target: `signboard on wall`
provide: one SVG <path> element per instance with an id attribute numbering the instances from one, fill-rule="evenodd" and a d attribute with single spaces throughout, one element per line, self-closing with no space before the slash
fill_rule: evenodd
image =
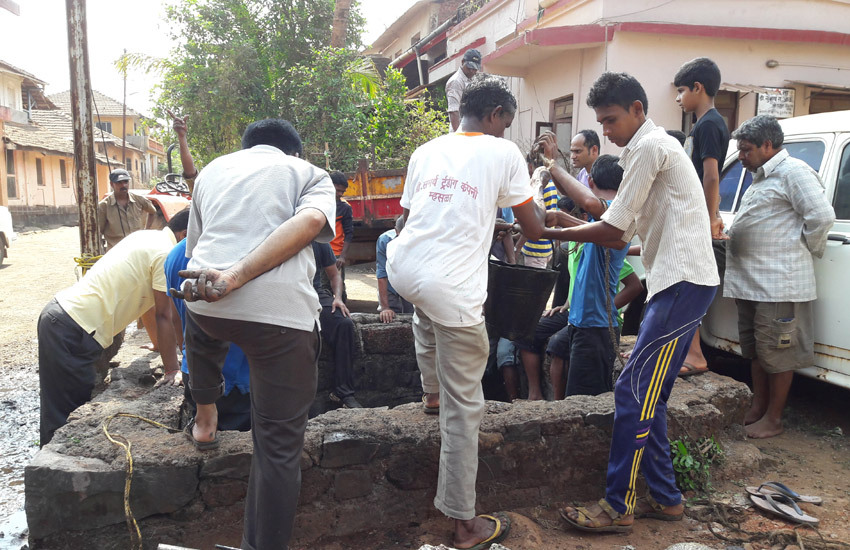
<path id="1" fill-rule="evenodd" d="M 759 93 L 757 104 L 757 115 L 769 115 L 778 119 L 785 118 L 789 118 L 794 116 L 795 88 L 771 88 L 769 93 Z"/>

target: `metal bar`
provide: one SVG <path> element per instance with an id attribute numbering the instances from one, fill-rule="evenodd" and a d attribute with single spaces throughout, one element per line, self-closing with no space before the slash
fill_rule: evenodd
<path id="1" fill-rule="evenodd" d="M 69 55 L 71 108 L 73 121 L 76 195 L 78 199 L 80 242 L 81 254 L 101 255 L 96 208 L 97 203 L 96 166 L 91 109 L 92 95 L 90 80 L 87 40 L 86 5 L 85 0 L 66 0 L 66 7 Z"/>

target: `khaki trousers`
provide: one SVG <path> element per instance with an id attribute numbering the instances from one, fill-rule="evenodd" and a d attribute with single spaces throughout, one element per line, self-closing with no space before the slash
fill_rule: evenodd
<path id="1" fill-rule="evenodd" d="M 413 319 L 413 328 L 418 365 L 421 372 L 424 392 L 440 394 L 440 420 L 441 448 L 437 491 L 434 501 L 435 507 L 452 519 L 469 520 L 475 517 L 476 494 L 475 489 L 478 465 L 478 435 L 485 408 L 483 390 L 481 384 L 489 353 L 488 340 L 484 322 L 470 327 L 447 327 L 434 322 L 417 307 Z"/>

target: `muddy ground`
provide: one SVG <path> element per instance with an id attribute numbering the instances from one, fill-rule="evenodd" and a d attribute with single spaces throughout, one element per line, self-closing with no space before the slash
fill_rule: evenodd
<path id="1" fill-rule="evenodd" d="M 720 534 L 730 542 L 712 535 L 705 519 L 719 519 L 706 513 L 697 496 L 690 503 L 689 518 L 677 523 L 640 520 L 631 535 L 588 536 L 564 527 L 556 508 L 570 502 L 570 489 L 565 486 L 563 501 L 528 509 L 510 510 L 514 526 L 504 545 L 512 550 L 551 549 L 609 550 L 614 549 L 662 549 L 676 542 L 701 542 L 713 548 L 741 547 L 746 539 L 751 540 L 753 550 L 773 548 L 783 550 L 798 533 L 805 548 L 850 548 L 850 439 L 850 415 L 846 414 L 850 391 L 807 379 L 797 378 L 786 415 L 787 432 L 778 437 L 753 443 L 774 462 L 767 471 L 751 471 L 746 463 L 727 465 L 740 473 L 728 481 L 715 482 L 712 500 L 723 503 L 728 519 Z M 23 468 L 38 449 L 38 392 L 36 322 L 39 312 L 56 292 L 75 282 L 73 257 L 78 250 L 78 228 L 63 227 L 55 229 L 21 233 L 0 271 L 0 329 L 0 409 L 4 421 L 0 423 L 0 550 L 23 547 L 25 540 L 20 538 L 23 504 Z M 782 480 L 802 493 L 824 496 L 824 506 L 803 505 L 806 511 L 820 519 L 819 532 L 807 527 L 797 528 L 790 537 L 762 535 L 790 528 L 789 524 L 762 515 L 746 505 L 742 488 L 767 480 Z M 423 544 L 450 543 L 449 520 L 431 519 L 399 529 L 380 529 L 354 537 L 324 540 L 311 546 L 312 550 L 416 548 Z M 373 312 L 376 304 L 374 265 L 368 264 L 347 268 L 347 288 L 353 311 Z M 725 356 L 712 361 L 712 370 L 746 380 L 746 366 Z M 736 533 L 727 526 L 733 521 L 756 536 Z M 600 497 L 605 480 L 599 479 Z"/>

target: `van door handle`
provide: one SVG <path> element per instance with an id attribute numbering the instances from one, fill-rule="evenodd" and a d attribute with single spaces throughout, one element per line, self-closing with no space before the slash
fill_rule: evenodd
<path id="1" fill-rule="evenodd" d="M 831 233 L 832 234 L 828 234 L 828 241 L 837 241 L 844 245 L 850 244 L 850 239 L 844 235 Z"/>

